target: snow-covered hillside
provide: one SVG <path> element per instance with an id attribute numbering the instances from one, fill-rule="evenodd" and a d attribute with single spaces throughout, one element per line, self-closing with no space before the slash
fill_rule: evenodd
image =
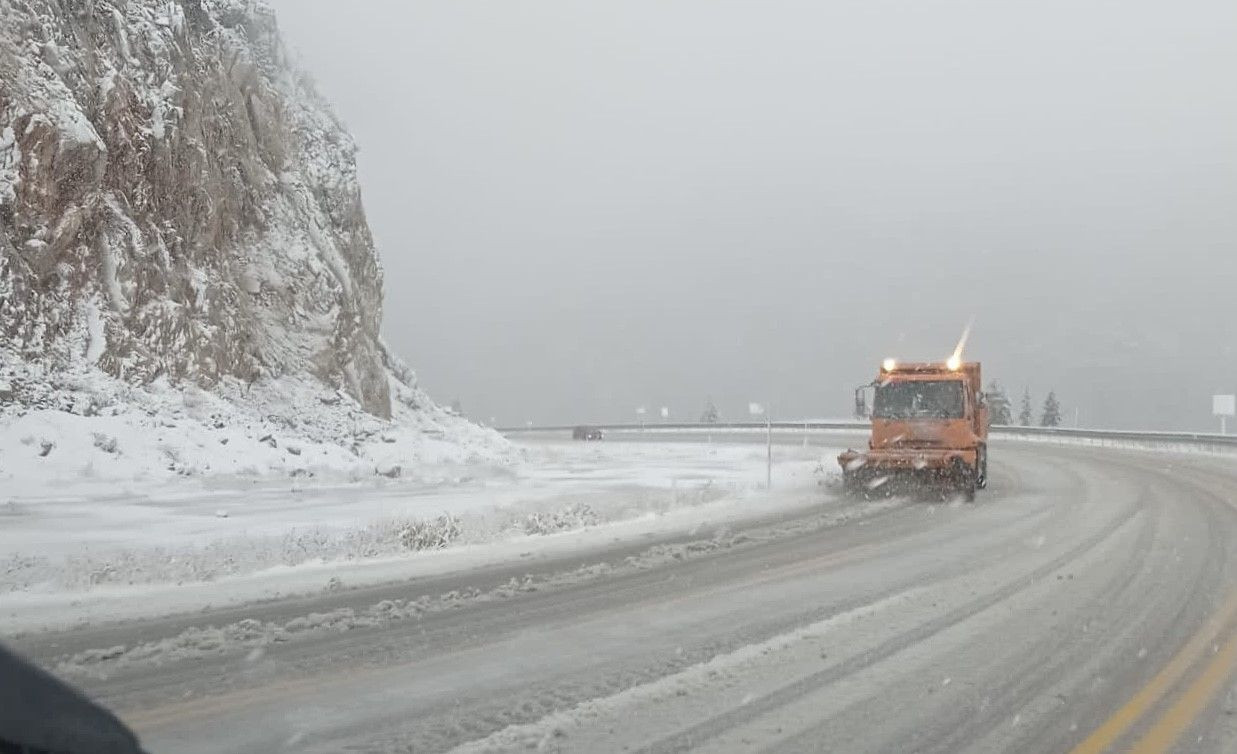
<path id="1" fill-rule="evenodd" d="M 319 466 L 392 474 L 419 461 L 493 459 L 509 452 L 500 437 L 439 410 L 417 387 L 413 376 L 381 343 L 382 274 L 359 196 L 353 141 L 306 79 L 289 61 L 268 6 L 247 0 L 0 0 L 0 284 L 0 479 L 55 473 L 103 474 L 280 471 L 311 473 Z"/>

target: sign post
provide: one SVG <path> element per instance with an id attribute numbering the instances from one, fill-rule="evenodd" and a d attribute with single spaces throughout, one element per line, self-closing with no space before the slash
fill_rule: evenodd
<path id="1" fill-rule="evenodd" d="M 771 418 L 767 407 L 759 403 L 751 402 L 749 405 L 749 414 L 756 416 L 763 414 L 766 420 L 767 459 L 766 480 L 766 488 L 771 490 L 772 441 L 771 443 Z"/>
<path id="2" fill-rule="evenodd" d="M 1220 430 L 1221 434 L 1227 434 L 1226 421 L 1228 417 L 1234 416 L 1237 411 L 1237 396 L 1230 394 L 1225 395 L 1213 395 L 1213 415 L 1219 417 L 1221 426 Z"/>
<path id="3" fill-rule="evenodd" d="M 636 408 L 636 412 L 640 426 L 640 431 L 643 432 L 645 428 L 645 417 L 647 410 L 645 406 L 641 406 Z"/>

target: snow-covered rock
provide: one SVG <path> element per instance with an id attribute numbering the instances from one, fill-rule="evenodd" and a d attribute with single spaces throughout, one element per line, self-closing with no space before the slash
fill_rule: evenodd
<path id="1" fill-rule="evenodd" d="M 439 410 L 416 386 L 415 377 L 381 343 L 382 274 L 361 202 L 353 141 L 303 74 L 290 63 L 269 6 L 250 0 L 0 0 L 0 251 L 0 422 L 33 421 L 44 410 L 106 419 L 106 427 L 52 441 L 62 451 L 99 433 L 115 440 L 114 460 L 154 442 L 127 437 L 174 408 L 203 431 L 250 431 L 291 440 L 300 455 L 259 443 L 244 432 L 204 442 L 213 455 L 178 446 L 176 460 L 158 467 L 197 467 L 262 447 L 288 465 L 306 468 L 323 445 L 339 448 L 374 467 L 407 466 L 416 439 L 433 435 L 438 446 L 459 446 L 458 458 L 508 452 L 501 438 Z M 367 442 L 388 424 L 398 428 L 402 443 Z M 67 419 L 43 418 L 64 430 Z"/>

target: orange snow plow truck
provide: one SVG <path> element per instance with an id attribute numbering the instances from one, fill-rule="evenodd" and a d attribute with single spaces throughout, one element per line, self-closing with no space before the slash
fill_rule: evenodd
<path id="1" fill-rule="evenodd" d="M 844 486 L 848 492 L 866 494 L 893 482 L 892 489 L 907 481 L 916 487 L 946 487 L 960 492 L 969 502 L 987 482 L 988 407 L 981 389 L 981 368 L 978 362 L 962 362 L 956 357 L 940 363 L 899 363 L 889 358 L 882 364 L 877 380 L 856 390 L 856 416 L 871 418 L 871 432 L 867 451 L 847 450 L 838 457 L 843 473 Z M 867 399 L 870 392 L 872 397 L 870 413 Z"/>

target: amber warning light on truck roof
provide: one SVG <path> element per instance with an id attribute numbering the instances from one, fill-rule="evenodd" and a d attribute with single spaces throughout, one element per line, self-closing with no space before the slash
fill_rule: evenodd
<path id="1" fill-rule="evenodd" d="M 968 322 L 952 354 L 946 361 L 946 366 L 952 371 L 956 371 L 962 366 L 962 355 L 972 327 L 972 322 Z"/>

